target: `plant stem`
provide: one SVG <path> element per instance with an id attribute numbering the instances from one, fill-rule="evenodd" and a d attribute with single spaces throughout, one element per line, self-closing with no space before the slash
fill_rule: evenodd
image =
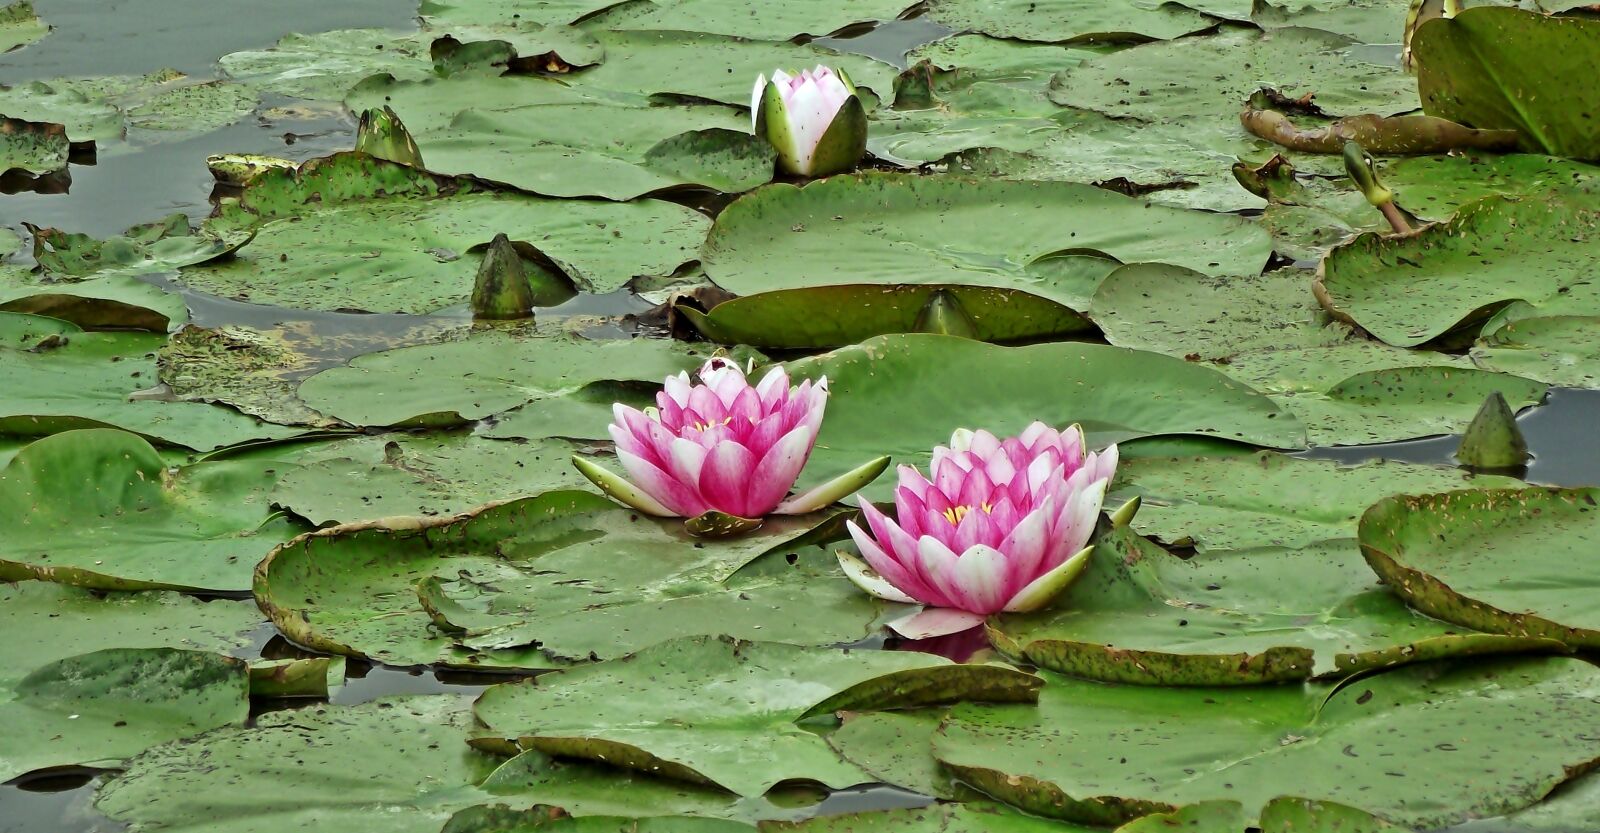
<path id="1" fill-rule="evenodd" d="M 1408 234 L 1413 230 L 1397 206 L 1392 201 L 1381 204 L 1378 207 L 1390 224 L 1395 232 L 1401 234 Z"/>

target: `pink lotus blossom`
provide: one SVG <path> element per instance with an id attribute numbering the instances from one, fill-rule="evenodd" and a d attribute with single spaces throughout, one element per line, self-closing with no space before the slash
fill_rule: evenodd
<path id="1" fill-rule="evenodd" d="M 711 359 L 699 370 L 700 384 L 692 384 L 687 372 L 666 379 L 656 407 L 642 411 L 617 402 L 614 408 L 615 421 L 609 428 L 626 480 L 586 459 L 574 457 L 575 466 L 610 497 L 655 516 L 695 518 L 711 511 L 751 520 L 770 514 L 801 514 L 822 508 L 859 488 L 882 472 L 888 461 L 885 457 L 799 496 L 785 500 L 812 451 L 825 411 L 827 391 L 826 377 L 791 388 L 785 369 L 775 366 L 753 387 L 737 364 L 721 357 Z"/>
<path id="2" fill-rule="evenodd" d="M 865 114 L 852 83 L 844 73 L 819 64 L 816 68 L 791 74 L 780 69 L 773 71 L 770 82 L 765 75 L 758 77 L 752 93 L 752 124 L 755 133 L 768 139 L 778 153 L 779 166 L 787 173 L 804 176 L 822 176 L 848 170 L 858 163 L 865 152 L 867 127 Z"/>
<path id="3" fill-rule="evenodd" d="M 867 530 L 852 520 L 847 527 L 866 563 L 843 551 L 837 555 L 848 576 L 867 592 L 890 601 L 925 604 L 925 610 L 889 625 L 902 635 L 920 639 L 963 630 L 979 623 L 991 613 L 1035 611 L 1058 595 L 1086 567 L 1092 549 L 1089 545 L 1118 456 L 1115 445 L 1098 454 L 1086 452 L 1083 435 L 1077 425 L 1059 432 L 1037 421 L 1016 437 L 1001 439 L 986 431 L 957 430 L 948 446 L 934 448 L 929 479 L 912 466 L 901 466 L 895 495 L 896 519 L 891 520 L 865 499 L 860 504 Z"/>

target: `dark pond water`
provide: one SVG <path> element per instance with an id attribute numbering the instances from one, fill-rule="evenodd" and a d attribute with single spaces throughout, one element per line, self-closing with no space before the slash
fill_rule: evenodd
<path id="1" fill-rule="evenodd" d="M 57 29 L 41 43 L 0 57 L 0 83 L 9 84 L 39 78 L 146 73 L 169 66 L 197 77 L 214 77 L 216 58 L 233 51 L 269 46 L 284 34 L 361 27 L 409 28 L 414 24 L 415 0 L 35 0 L 36 11 Z M 16 228 L 24 221 L 102 236 L 179 210 L 198 220 L 211 211 L 212 180 L 203 160 L 213 153 L 247 151 L 303 160 L 352 145 L 355 126 L 344 113 L 293 108 L 269 98 L 255 116 L 222 130 L 182 141 L 148 146 L 119 145 L 103 148 L 92 165 L 73 165 L 68 193 L 0 195 L 0 225 Z M 1594 442 L 1600 392 L 1558 390 L 1542 405 L 1519 418 L 1535 456 L 1526 476 L 1530 482 L 1568 486 L 1600 483 L 1600 443 Z M 77 769 L 30 775 L 0 786 L 0 833 L 110 833 L 124 828 L 96 814 L 89 804 L 102 772 Z M 289 324 L 348 343 L 378 343 L 396 331 L 418 331 L 418 324 L 445 329 L 465 325 L 467 317 L 458 309 L 427 316 L 366 315 L 308 312 L 248 304 L 185 291 L 195 324 L 206 326 L 233 324 L 260 327 Z M 351 663 L 346 684 L 330 699 L 350 705 L 392 695 L 440 693 L 471 694 L 505 678 Z M 909 20 L 844 32 L 817 41 L 832 48 L 867 54 L 902 66 L 905 51 L 949 33 L 944 27 L 922 20 Z M 1314 449 L 1304 456 L 1354 462 L 1376 458 L 1448 464 L 1458 438 L 1444 437 L 1378 446 Z M 923 805 L 928 799 L 898 789 L 868 786 L 835 792 L 815 808 L 823 814 Z M 581 296 L 545 314 L 580 316 L 614 316 L 646 310 L 649 304 L 624 292 L 606 296 Z M 241 656 L 293 657 L 299 651 L 264 626 Z M 1493 833 L 1480 825 L 1473 833 Z"/>

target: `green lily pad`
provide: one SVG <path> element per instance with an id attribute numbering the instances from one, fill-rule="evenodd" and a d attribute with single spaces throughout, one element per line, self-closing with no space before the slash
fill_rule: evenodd
<path id="1" fill-rule="evenodd" d="M 589 483 L 573 467 L 569 459 L 578 446 L 555 438 L 523 443 L 489 440 L 470 434 L 395 434 L 351 438 L 316 447 L 316 459 L 290 470 L 280 477 L 272 492 L 271 501 L 319 525 L 398 516 L 452 515 L 486 503 L 533 495 L 552 489 L 581 487 Z"/>
<path id="2" fill-rule="evenodd" d="M 517 683 L 493 687 L 478 699 L 473 712 L 484 727 L 476 742 L 520 746 L 562 756 L 591 758 L 694 782 L 720 785 L 740 795 L 758 795 L 784 780 L 811 781 L 838 788 L 868 780 L 864 772 L 840 759 L 819 736 L 798 724 L 840 709 L 895 709 L 972 699 L 1030 703 L 1038 694 L 1036 678 L 1005 666 L 958 665 L 931 655 L 901 652 L 844 651 L 701 636 L 663 643 L 620 660 L 548 674 L 537 686 Z"/>
<path id="3" fill-rule="evenodd" d="M 641 410 L 656 404 L 655 393 L 660 390 L 660 382 L 637 383 L 597 382 L 556 398 L 537 399 L 524 406 L 493 416 L 479 432 L 483 436 L 496 439 L 520 439 L 535 440 L 554 437 L 580 439 L 603 440 L 609 438 L 608 427 L 614 419 L 614 404 L 619 402 Z"/>
<path id="4" fill-rule="evenodd" d="M 971 792 L 958 784 L 932 757 L 932 740 L 944 717 L 944 710 L 919 710 L 842 714 L 842 724 L 827 736 L 829 745 L 846 760 L 859 767 L 877 781 L 942 799 L 953 800 L 969 796 Z"/>
<path id="5" fill-rule="evenodd" d="M 1165 261 L 1218 275 L 1258 272 L 1271 248 L 1263 231 L 1240 218 L 1158 207 L 1087 185 L 1052 182 L 1022 182 L 885 174 L 830 177 L 805 186 L 771 185 L 738 199 L 720 214 L 700 255 L 708 276 L 718 285 L 738 294 L 836 284 L 842 280 L 888 284 L 964 284 L 1024 291 L 1070 306 L 1084 295 L 1076 283 L 1055 279 L 1053 256 L 1085 252 L 1130 261 Z"/>
<path id="6" fill-rule="evenodd" d="M 34 770 L 69 765 L 113 765 L 154 745 L 245 721 L 249 714 L 247 666 L 242 661 L 210 653 L 166 648 L 132 649 L 108 649 L 63 659 L 41 667 L 19 681 L 0 706 L 0 718 L 9 728 L 0 738 L 0 779 L 8 780 Z"/>
<path id="7" fill-rule="evenodd" d="M 1081 423 L 1093 447 L 1144 436 L 1189 435 L 1231 439 L 1269 447 L 1292 448 L 1304 445 L 1303 426 L 1259 394 L 1211 370 L 1157 354 L 1091 344 L 1063 343 L 1016 347 L 1000 347 L 950 336 L 910 334 L 883 336 L 823 355 L 790 363 L 790 375 L 799 378 L 829 377 L 830 402 L 813 457 L 802 474 L 802 484 L 817 484 L 849 470 L 875 455 L 889 454 L 897 464 L 924 465 L 933 446 L 947 443 L 954 428 L 981 426 L 1002 435 L 1017 432 L 1036 419 L 1060 426 Z M 893 483 L 883 479 L 864 493 L 875 499 L 887 494 Z"/>
<path id="8" fill-rule="evenodd" d="M 242 198 L 241 210 L 223 214 L 227 225 L 259 223 L 252 243 L 227 261 L 184 269 L 180 279 L 190 287 L 242 300 L 310 309 L 422 313 L 464 302 L 469 296 L 485 245 L 498 233 L 507 232 L 549 258 L 581 288 L 596 292 L 614 291 L 638 274 L 668 274 L 692 257 L 707 221 L 694 210 L 654 200 L 627 204 L 549 200 L 508 193 L 467 193 L 453 181 L 440 181 L 423 172 L 360 154 L 343 153 L 304 164 L 299 169 L 268 172 L 251 181 Z"/>
<path id="9" fill-rule="evenodd" d="M 34 274 L 28 268 L 0 264 L 0 311 L 47 316 L 70 322 L 83 329 L 136 330 L 163 333 L 188 319 L 188 309 L 182 297 L 133 277 L 119 275 L 83 280 L 58 280 Z"/>
<path id="10" fill-rule="evenodd" d="M 68 164 L 70 145 L 63 127 L 58 124 L 28 121 L 20 119 L 0 117 L 0 175 L 18 171 L 34 175 L 48 174 L 65 169 Z M 4 42 L 3 29 L 0 29 L 0 45 Z M 0 16 L 4 15 L 6 8 L 0 8 Z"/>
<path id="11" fill-rule="evenodd" d="M 133 226 L 120 235 L 100 240 L 87 235 L 27 225 L 34 239 L 33 254 L 43 273 L 58 280 L 147 274 L 167 271 L 224 257 L 233 253 L 251 240 L 251 234 L 244 229 L 192 230 L 184 213 L 175 213 L 160 221 Z"/>
<path id="12" fill-rule="evenodd" d="M 1205 30 L 1216 23 L 1212 18 L 1176 4 L 1107 3 L 1084 0 L 932 0 L 928 14 L 932 20 L 959 31 L 979 32 L 997 37 L 1046 42 L 1142 41 L 1168 39 Z"/>
<path id="13" fill-rule="evenodd" d="M 1112 343 L 1199 360 L 1267 395 L 1304 421 L 1312 445 L 1352 445 L 1458 432 L 1468 423 L 1484 397 L 1499 390 L 1519 409 L 1542 399 L 1546 386 L 1528 379 L 1476 369 L 1469 361 L 1449 354 L 1401 349 L 1359 337 L 1315 307 L 1305 273 L 1285 270 L 1255 277 L 1214 279 L 1170 266 L 1134 264 L 1115 271 L 1101 283 L 1092 306 L 1092 315 Z"/>
<path id="14" fill-rule="evenodd" d="M 1284 794 L 1357 806 L 1405 827 L 1436 828 L 1469 818 L 1503 813 L 1532 804 L 1594 756 L 1588 729 L 1600 715 L 1600 669 L 1574 658 L 1523 658 L 1407 666 L 1342 684 L 1221 689 L 1106 685 L 1047 674 L 1038 706 L 957 705 L 935 739 L 936 756 L 966 782 L 1033 813 L 1085 822 L 1114 823 L 1204 800 L 1238 800 L 1252 819 L 1270 799 Z"/>
<path id="15" fill-rule="evenodd" d="M 495 760 L 464 745 L 471 719 L 466 699 L 444 695 L 387 699 L 347 707 L 319 706 L 261 714 L 247 727 L 221 729 L 188 741 L 157 747 L 130 762 L 126 771 L 105 783 L 96 794 L 95 809 L 136 831 L 209 829 L 218 833 L 269 833 L 294 828 L 335 829 L 349 833 L 436 833 L 454 811 L 489 800 L 489 795 L 472 787 L 492 770 Z M 238 789 L 241 783 L 271 783 L 272 790 Z"/>
<path id="16" fill-rule="evenodd" d="M 560 808 L 536 806 L 526 810 L 515 810 L 499 805 L 482 805 L 458 811 L 439 833 L 702 833 L 748 833 L 754 829 L 751 824 L 727 820 L 679 817 L 567 817 Z"/>
<path id="17" fill-rule="evenodd" d="M 427 25 L 444 28 L 460 25 L 477 25 L 490 26 L 529 23 L 539 25 L 566 24 L 582 19 L 609 6 L 616 5 L 620 0 L 422 0 L 418 13 Z"/>
<path id="18" fill-rule="evenodd" d="M 703 819 L 720 818 L 745 820 L 786 817 L 795 814 L 759 797 L 740 797 L 723 789 L 652 776 L 641 772 L 575 759 L 555 759 L 536 750 L 527 750 L 507 760 L 479 785 L 493 796 L 511 799 L 513 803 L 528 803 L 559 807 L 577 817 L 603 816 L 640 818 L 658 816 L 689 816 Z"/>
<path id="19" fill-rule="evenodd" d="M 297 381 L 314 366 L 311 359 L 293 348 L 276 333 L 240 327 L 202 328 L 190 325 L 175 332 L 157 354 L 159 377 L 175 395 L 186 401 L 222 403 L 263 420 L 279 424 L 331 428 L 342 425 L 305 405 L 295 393 Z"/>
<path id="20" fill-rule="evenodd" d="M 924 310 L 938 292 L 953 300 L 974 325 L 973 338 L 994 342 L 1041 340 L 1094 330 L 1092 324 L 1071 309 L 1027 293 L 971 286 L 926 286 L 860 284 L 801 288 L 763 292 L 721 303 L 705 314 L 688 307 L 679 310 L 705 338 L 727 344 L 745 344 L 763 348 L 798 349 L 824 349 L 853 344 L 881 334 L 916 332 Z"/>
<path id="21" fill-rule="evenodd" d="M 296 642 L 323 650 L 403 665 L 437 663 L 466 668 L 539 669 L 619 656 L 676 636 L 714 632 L 815 644 L 850 642 L 869 636 L 884 606 L 854 588 L 825 551 L 796 540 L 826 517 L 771 518 L 753 534 L 716 541 L 692 538 L 678 520 L 651 520 L 589 492 L 559 491 L 451 517 L 370 522 L 302 538 L 272 552 L 257 570 L 255 593 L 263 609 Z M 769 551 L 782 554 L 749 564 Z"/>
<path id="22" fill-rule="evenodd" d="M 1600 618 L 1582 590 L 1594 569 L 1590 543 L 1598 528 L 1593 521 L 1597 491 L 1590 489 L 1489 489 L 1417 496 L 1395 496 L 1378 502 L 1362 517 L 1359 534 L 1362 550 L 1373 569 L 1413 606 L 1440 618 L 1491 632 L 1544 637 L 1587 648 L 1600 647 Z"/>
<path id="23" fill-rule="evenodd" d="M 0 642 L 0 693 L 7 697 L 19 679 L 42 667 L 80 653 L 117 649 L 171 648 L 224 653 L 239 651 L 252 645 L 252 632 L 262 626 L 262 616 L 252 602 L 217 599 L 206 603 L 177 593 L 156 591 L 104 594 L 51 582 L 27 581 L 0 585 L 0 629 L 11 637 Z"/>
<path id="24" fill-rule="evenodd" d="M 80 143 L 120 139 L 124 130 L 122 114 L 117 107 L 86 88 L 86 83 L 54 79 L 28 81 L 8 87 L 0 86 L 0 112 L 11 118 L 34 122 L 63 124 L 71 142 Z"/>
<path id="25" fill-rule="evenodd" d="M 14 2 L 0 8 L 0 53 L 11 51 L 36 41 L 48 34 L 52 27 L 38 17 L 30 0 L 14 0 Z"/>
<path id="26" fill-rule="evenodd" d="M 25 447 L 0 472 L 0 515 L 9 531 L 0 548 L 0 579 L 36 578 L 98 589 L 120 590 L 161 588 L 236 592 L 247 587 L 251 569 L 262 554 L 298 531 L 288 520 L 269 514 L 266 494 L 277 472 L 252 463 L 212 462 L 172 470 L 143 439 L 119 430 L 93 429 L 53 435 Z"/>
<path id="27" fill-rule="evenodd" d="M 1077 677 L 1149 685 L 1242 685 L 1337 677 L 1426 660 L 1493 653 L 1561 650 L 1559 641 L 1472 632 L 1416 613 L 1378 583 L 1350 539 L 1324 541 L 1301 549 L 1270 547 L 1215 552 L 1184 561 L 1125 529 L 1101 537 L 1089 567 L 1047 611 L 998 617 L 989 624 L 995 644 L 1019 660 Z"/>
<path id="28" fill-rule="evenodd" d="M 1571 77 L 1600 57 L 1600 21 L 1571 17 L 1554 17 L 1518 9 L 1486 7 L 1466 10 L 1453 18 L 1432 20 L 1419 27 L 1412 41 L 1423 108 L 1429 114 L 1476 127 L 1516 129 L 1521 135 L 1526 149 L 1583 159 L 1600 159 L 1600 138 L 1594 129 L 1591 115 L 1600 105 L 1600 92 L 1590 85 L 1577 85 L 1557 96 L 1539 95 L 1549 77 Z"/>
<path id="29" fill-rule="evenodd" d="M 750 36 L 761 40 L 715 34 L 716 27 L 669 31 L 596 31 L 595 36 L 608 52 L 605 63 L 572 75 L 569 80 L 582 88 L 643 95 L 663 95 L 705 100 L 749 109 L 755 78 L 779 68 L 798 69 L 823 64 L 845 71 L 857 86 L 883 100 L 888 98 L 896 71 L 891 65 L 865 56 L 841 53 L 813 44 L 778 43 L 773 31 Z M 791 8 L 802 15 L 811 11 L 813 5 L 751 3 L 763 11 Z M 755 21 L 759 16 L 746 12 L 735 18 L 728 12 L 725 21 Z M 625 25 L 619 28 L 648 30 L 659 27 Z M 852 12 L 864 3 L 849 2 Z M 645 8 L 646 4 L 628 4 L 635 8 Z M 709 0 L 689 0 L 697 4 Z M 885 0 L 868 0 L 880 4 Z"/>
<path id="30" fill-rule="evenodd" d="M 1324 460 L 1298 459 L 1271 452 L 1259 452 L 1245 457 L 1143 457 L 1122 462 L 1107 504 L 1118 505 L 1136 496 L 1143 501 L 1132 528 L 1169 544 L 1194 547 L 1202 552 L 1267 547 L 1301 548 L 1323 541 L 1354 538 L 1361 514 L 1379 497 L 1469 488 L 1509 488 L 1520 484 L 1512 478 L 1473 474 L 1460 469 L 1383 461 L 1347 466 Z"/>
<path id="31" fill-rule="evenodd" d="M 1416 346 L 1460 329 L 1468 331 L 1515 301 L 1521 318 L 1536 315 L 1585 315 L 1600 312 L 1600 297 L 1587 278 L 1596 252 L 1600 252 L 1600 214 L 1594 200 L 1551 196 L 1539 198 L 1488 197 L 1466 206 L 1449 221 L 1424 228 L 1411 235 L 1390 237 L 1368 232 L 1331 251 L 1322 263 L 1319 290 L 1324 305 L 1336 316 L 1352 322 L 1388 343 L 1404 347 Z"/>
<path id="32" fill-rule="evenodd" d="M 1460 833 L 1563 833 L 1581 829 L 1600 813 L 1600 778 L 1593 774 L 1586 774 L 1575 778 L 1559 787 L 1540 803 L 1499 818 L 1470 822 L 1459 827 Z"/>
<path id="33" fill-rule="evenodd" d="M 914 5 L 906 0 L 815 0 L 801 4 L 772 4 L 754 0 L 649 0 L 649 2 L 618 3 L 583 23 L 597 29 L 634 30 L 675 30 L 774 40 L 788 40 L 801 35 L 825 36 L 853 24 L 894 19 Z"/>
<path id="34" fill-rule="evenodd" d="M 175 137 L 212 132 L 237 122 L 254 111 L 259 101 L 257 94 L 246 86 L 226 81 L 211 81 L 193 84 L 166 84 L 156 91 L 122 101 L 129 138 L 158 137 L 162 140 L 170 140 Z"/>
<path id="35" fill-rule="evenodd" d="M 554 399 L 600 381 L 632 381 L 659 384 L 666 376 L 697 368 L 707 356 L 680 342 L 647 339 L 591 341 L 570 337 L 518 337 L 489 329 L 454 342 L 402 348 L 360 356 L 347 367 L 328 369 L 303 381 L 298 395 L 313 408 L 358 426 L 460 425 L 531 403 Z M 595 437 L 605 437 L 603 424 L 594 427 Z"/>
<path id="36" fill-rule="evenodd" d="M 163 442 L 205 451 L 254 439 L 281 438 L 296 433 L 292 430 L 263 423 L 230 409 L 203 404 L 131 397 L 158 384 L 155 353 L 166 340 L 163 335 L 129 332 L 72 332 L 39 345 L 15 345 L 0 341 L 0 376 L 9 382 L 0 392 L 0 433 L 24 436 L 42 436 L 76 428 L 114 426 Z M 18 318 L 52 320 L 12 313 L 2 314 Z"/>
<path id="37" fill-rule="evenodd" d="M 1472 351 L 1472 361 L 1481 368 L 1540 380 L 1555 385 L 1584 388 L 1600 388 L 1600 316 L 1550 316 L 1514 320 L 1482 338 Z"/>
<path id="38" fill-rule="evenodd" d="M 72 143 L 135 139 L 142 143 L 173 141 L 220 129 L 236 122 L 253 111 L 259 102 L 255 93 L 244 86 L 225 81 L 194 81 L 176 70 L 164 69 L 146 75 L 31 81 L 0 89 L 0 112 L 12 118 L 63 124 Z"/>
<path id="39" fill-rule="evenodd" d="M 1294 28 L 1263 32 L 1253 28 L 1223 26 L 1217 34 L 1142 45 L 1086 61 L 1059 74 L 1052 84 L 1051 100 L 1062 105 L 1097 111 L 1112 117 L 1184 124 L 1192 130 L 1226 125 L 1230 136 L 1243 136 L 1236 117 L 1242 103 L 1261 87 L 1271 86 L 1292 97 L 1315 92 L 1317 105 L 1333 114 L 1375 113 L 1390 115 L 1416 109 L 1419 103 L 1412 78 L 1398 67 L 1370 63 L 1352 50 L 1356 41 L 1330 32 Z"/>
<path id="40" fill-rule="evenodd" d="M 999 805 L 983 803 L 967 804 L 942 804 L 926 807 L 820 817 L 800 822 L 763 825 L 763 833 L 779 833 L 783 831 L 797 831 L 801 833 L 1094 833 L 1095 828 L 1066 824 L 1024 815 Z"/>

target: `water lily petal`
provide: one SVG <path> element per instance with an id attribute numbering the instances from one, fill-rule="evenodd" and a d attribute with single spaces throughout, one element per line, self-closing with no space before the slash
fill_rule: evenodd
<path id="1" fill-rule="evenodd" d="M 769 448 L 748 473 L 750 481 L 747 490 L 749 511 L 755 516 L 768 514 L 781 504 L 796 480 L 810 453 L 815 438 L 807 427 L 799 427 L 786 434 Z"/>
<path id="2" fill-rule="evenodd" d="M 853 555 L 842 550 L 837 550 L 836 556 L 842 570 L 853 583 L 871 595 L 884 600 L 901 603 L 916 604 L 915 600 L 895 587 L 867 563 Z"/>
<path id="3" fill-rule="evenodd" d="M 698 489 L 690 486 L 649 461 L 619 447 L 616 452 L 619 461 L 627 472 L 632 483 L 660 504 L 670 510 L 669 515 L 685 517 L 691 517 L 701 514 L 709 508 L 699 494 Z"/>
<path id="4" fill-rule="evenodd" d="M 575 468 L 599 488 L 606 495 L 625 504 L 648 514 L 663 517 L 672 517 L 678 514 L 631 483 L 613 472 L 588 459 L 575 455 L 571 458 Z"/>
<path id="5" fill-rule="evenodd" d="M 1059 595 L 1080 575 L 1088 564 L 1094 548 L 1090 546 L 1081 550 L 1054 569 L 1031 582 L 1009 600 L 1004 607 L 1004 612 L 1029 612 L 1041 608 Z"/>
<path id="6" fill-rule="evenodd" d="M 955 581 L 960 593 L 954 600 L 958 608 L 984 614 L 998 612 L 1010 598 L 1007 590 L 1008 560 L 1005 554 L 994 548 L 980 544 L 965 550 L 955 562 Z"/>
<path id="7" fill-rule="evenodd" d="M 700 494 L 713 509 L 743 518 L 758 517 L 766 513 L 751 510 L 747 496 L 749 487 L 754 485 L 752 475 L 756 462 L 748 449 L 734 442 L 722 442 L 712 447 L 705 457 L 698 482 Z"/>
<path id="8" fill-rule="evenodd" d="M 944 607 L 929 607 L 919 612 L 887 623 L 889 628 L 904 637 L 910 639 L 926 639 L 958 633 L 981 625 L 986 617 L 982 615 Z"/>

